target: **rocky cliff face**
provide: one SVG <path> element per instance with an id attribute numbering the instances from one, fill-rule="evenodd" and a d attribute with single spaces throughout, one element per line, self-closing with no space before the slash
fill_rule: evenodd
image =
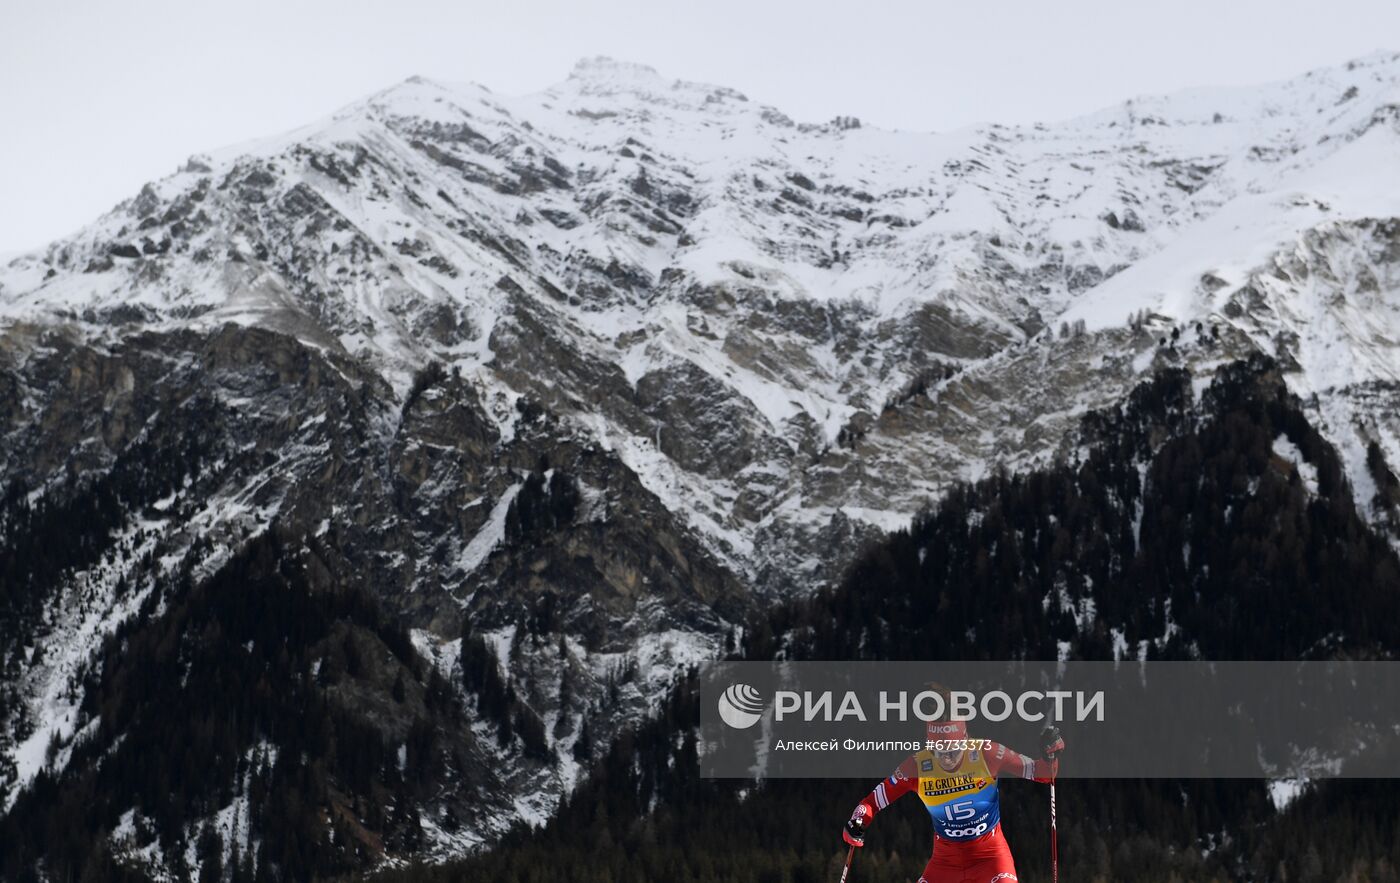
<path id="1" fill-rule="evenodd" d="M 651 707 L 680 666 L 720 653 L 751 605 L 830 583 L 866 539 L 899 527 L 956 481 L 1075 455 L 1081 415 L 1114 404 L 1156 366 L 1182 364 L 1204 381 L 1223 363 L 1259 350 L 1276 358 L 1344 460 L 1364 516 L 1390 523 L 1390 464 L 1400 460 L 1396 218 L 1400 216 L 1400 56 L 1381 55 L 1272 86 L 1141 99 L 1066 123 L 921 134 L 875 131 L 848 119 L 806 126 L 729 89 L 667 80 L 649 69 L 603 60 L 583 61 L 559 87 L 524 98 L 412 79 L 296 132 L 193 159 L 73 237 L 0 268 L 0 467 L 7 544 L 40 542 L 44 519 L 96 517 L 82 542 L 8 570 L 0 789 L 7 807 L 42 768 L 61 769 L 84 739 L 117 738 L 82 701 L 102 647 L 123 624 L 156 622 L 185 588 L 217 575 L 253 537 L 277 535 L 410 630 L 425 690 L 434 665 L 473 712 L 489 684 L 464 679 L 462 648 L 482 646 L 545 733 L 545 752 L 445 715 L 433 719 L 440 732 L 484 746 L 460 765 L 513 816 L 540 818 L 576 780 L 581 754 Z M 456 852 L 493 833 L 467 822 L 417 840 L 370 839 L 372 858 Z M 437 819 L 454 801 L 419 792 L 424 814 Z M 388 677 L 350 708 L 373 709 Z"/>

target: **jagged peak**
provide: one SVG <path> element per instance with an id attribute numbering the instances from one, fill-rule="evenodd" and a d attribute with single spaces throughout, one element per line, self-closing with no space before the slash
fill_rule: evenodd
<path id="1" fill-rule="evenodd" d="M 1400 70 L 1400 51 L 1382 48 L 1362 56 L 1353 59 L 1338 66 L 1348 70 L 1381 66 L 1396 65 Z"/>
<path id="2" fill-rule="evenodd" d="M 564 92 L 596 96 L 625 95 L 657 103 L 696 108 L 730 100 L 742 103 L 748 100 L 743 94 L 731 88 L 719 85 L 675 79 L 663 75 L 648 65 L 614 59 L 604 55 L 580 59 L 575 65 L 567 80 L 549 91 L 556 94 Z"/>
<path id="3" fill-rule="evenodd" d="M 580 59 L 574 66 L 570 75 L 570 79 L 608 80 L 629 79 L 633 80 L 664 81 L 660 74 L 650 66 L 600 55 Z"/>
<path id="4" fill-rule="evenodd" d="M 1165 122 L 1190 120 L 1212 122 L 1234 119 L 1268 118 L 1290 113 L 1306 115 L 1362 97 L 1364 101 L 1391 101 L 1395 90 L 1400 87 L 1400 51 L 1379 50 L 1341 63 L 1314 68 L 1303 73 L 1279 79 L 1239 85 L 1209 85 L 1134 96 L 1111 106 L 1066 122 L 1082 121 L 1097 124 L 1119 117 L 1133 119 L 1152 114 L 1166 114 Z"/>

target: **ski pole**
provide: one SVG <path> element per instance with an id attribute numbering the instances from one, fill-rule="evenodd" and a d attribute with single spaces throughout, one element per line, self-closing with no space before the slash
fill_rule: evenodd
<path id="1" fill-rule="evenodd" d="M 1055 781 L 1052 776 L 1050 787 L 1050 828 L 1052 875 L 1052 883 L 1058 883 L 1058 859 L 1056 813 L 1056 800 Z"/>
<path id="2" fill-rule="evenodd" d="M 848 852 L 840 879 L 840 883 L 846 883 L 855 849 L 855 845 L 851 845 Z"/>

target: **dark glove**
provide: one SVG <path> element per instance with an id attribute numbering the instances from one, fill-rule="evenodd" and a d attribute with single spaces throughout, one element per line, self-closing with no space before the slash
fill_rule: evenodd
<path id="1" fill-rule="evenodd" d="M 864 847 L 864 836 L 869 819 L 867 815 L 867 807 L 862 804 L 857 807 L 852 816 L 845 825 L 843 831 L 843 839 L 849 845 L 855 847 Z"/>
<path id="2" fill-rule="evenodd" d="M 1041 733 L 1041 743 L 1043 755 L 1047 760 L 1054 761 L 1065 748 L 1064 740 L 1058 727 L 1051 725 L 1043 729 Z"/>

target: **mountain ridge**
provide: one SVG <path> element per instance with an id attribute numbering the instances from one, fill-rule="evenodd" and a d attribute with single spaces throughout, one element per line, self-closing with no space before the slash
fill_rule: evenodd
<path id="1" fill-rule="evenodd" d="M 683 667 L 723 653 L 751 609 L 834 585 L 865 544 L 908 527 L 914 516 L 966 481 L 1074 460 L 1084 451 L 1083 416 L 1116 408 L 1158 369 L 1184 370 L 1198 391 L 1236 360 L 1268 355 L 1340 458 L 1359 514 L 1396 543 L 1392 464 L 1400 462 L 1399 210 L 1387 195 L 1400 152 L 1400 55 L 1381 56 L 1263 88 L 1132 102 L 1057 125 L 985 126 L 939 135 L 799 124 L 728 89 L 672 82 L 632 66 L 594 62 L 556 88 L 516 98 L 410 78 L 300 130 L 191 160 L 77 234 L 0 267 L 0 527 L 17 544 L 39 523 L 100 513 L 82 547 L 26 563 L 25 604 L 0 609 L 8 638 L 0 732 L 0 793 L 7 803 L 47 765 L 61 768 L 98 720 L 81 697 L 103 643 L 124 628 L 153 628 L 252 543 L 285 536 L 288 561 L 315 560 L 407 630 L 424 690 L 436 671 L 481 718 L 432 717 L 444 736 L 482 746 L 472 780 L 497 796 L 544 775 L 553 797 L 500 798 L 518 818 L 544 819 L 584 772 L 589 753 L 660 703 Z M 150 478 L 179 460 L 181 420 L 210 434 L 197 474 L 169 489 Z M 392 679 L 370 668 L 355 714 L 378 708 Z M 350 670 L 341 646 L 315 644 L 304 659 Z M 493 831 L 462 830 L 432 846 L 437 856 Z M 431 816 L 453 805 L 426 791 L 415 796 Z"/>

